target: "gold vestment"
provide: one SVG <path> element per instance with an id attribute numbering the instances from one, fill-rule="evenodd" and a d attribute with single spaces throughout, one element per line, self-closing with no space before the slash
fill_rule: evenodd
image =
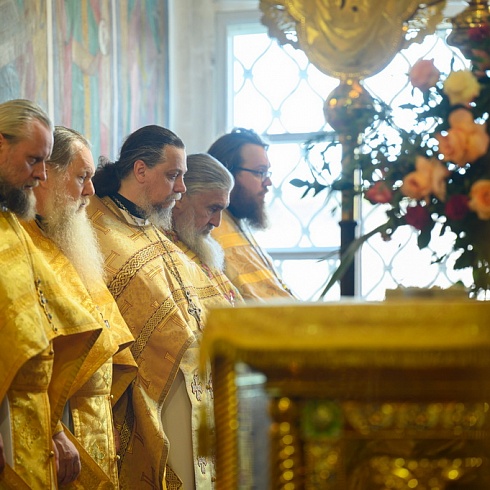
<path id="1" fill-rule="evenodd" d="M 213 488 L 214 465 L 210 459 L 202 458 L 197 454 L 197 428 L 200 416 L 211 405 L 212 387 L 209 373 L 201 383 L 195 351 L 199 345 L 203 323 L 208 307 L 229 305 L 196 264 L 192 262 L 164 235 L 148 224 L 137 224 L 137 220 L 125 211 L 120 210 L 111 199 L 94 197 L 89 205 L 88 214 L 96 230 L 104 256 L 109 288 L 115 299 L 126 322 L 136 339 L 131 349 L 138 366 L 138 374 L 132 386 L 123 396 L 114 411 L 116 426 L 121 432 L 120 465 L 120 484 L 123 489 L 141 488 L 142 484 L 158 488 L 180 488 L 179 478 L 167 464 L 170 447 L 162 427 L 161 410 L 179 370 L 183 373 L 192 410 L 194 470 L 196 489 Z M 186 294 L 190 296 L 192 302 L 202 310 L 200 322 L 191 314 Z"/>
<path id="2" fill-rule="evenodd" d="M 245 300 L 263 301 L 268 299 L 282 297 L 293 299 L 293 295 L 282 282 L 275 270 L 271 259 L 267 253 L 261 249 L 254 239 L 243 231 L 234 220 L 229 211 L 225 210 L 222 214 L 221 225 L 212 231 L 212 235 L 221 245 L 225 253 L 225 274 L 237 288 Z"/>
<path id="3" fill-rule="evenodd" d="M 182 242 L 174 232 L 167 232 L 166 234 L 170 240 L 186 254 L 189 259 L 197 264 L 215 287 L 220 291 L 225 299 L 233 306 L 237 303 L 239 304 L 244 302 L 240 292 L 238 290 L 224 273 L 216 268 L 212 268 L 202 262 L 202 261 L 186 244 Z"/>
<path id="4" fill-rule="evenodd" d="M 56 489 L 55 459 L 53 455 L 52 437 L 72 388 L 85 360 L 101 331 L 101 326 L 76 303 L 66 292 L 59 278 L 50 267 L 14 215 L 8 212 L 0 212 L 0 334 L 4 348 L 0 360 L 0 401 L 6 399 L 8 403 L 12 457 L 11 467 L 0 475 L 0 488 L 22 488 L 20 481 L 31 488 Z"/>
<path id="5" fill-rule="evenodd" d="M 136 365 L 129 352 L 129 348 L 133 338 L 105 284 L 101 281 L 91 283 L 89 292 L 74 267 L 53 241 L 46 237 L 35 222 L 24 223 L 24 227 L 51 267 L 60 277 L 64 288 L 81 306 L 87 310 L 102 327 L 102 332 L 85 361 L 81 372 L 75 381 L 69 401 L 69 405 L 73 428 L 80 454 L 82 470 L 75 484 L 87 488 L 118 488 L 116 452 L 112 416 L 112 404 L 111 389 L 115 379 L 115 392 L 121 394 L 136 375 Z M 126 359 L 122 365 L 119 360 L 113 365 L 113 358 L 118 352 Z M 119 373 L 113 380 L 113 369 Z"/>

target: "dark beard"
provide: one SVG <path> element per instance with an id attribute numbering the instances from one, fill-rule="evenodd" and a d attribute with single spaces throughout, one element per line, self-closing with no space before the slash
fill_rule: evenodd
<path id="1" fill-rule="evenodd" d="M 35 214 L 35 200 L 27 193 L 33 191 L 27 191 L 14 187 L 9 184 L 0 181 L 0 203 L 10 211 L 16 214 L 20 218 L 26 220 L 34 219 Z"/>
<path id="2" fill-rule="evenodd" d="M 236 185 L 232 192 L 232 204 L 231 201 L 228 209 L 235 218 L 241 220 L 243 219 L 247 224 L 251 228 L 255 230 L 263 230 L 269 227 L 268 219 L 263 202 L 259 202 L 248 194 L 244 188 Z"/>

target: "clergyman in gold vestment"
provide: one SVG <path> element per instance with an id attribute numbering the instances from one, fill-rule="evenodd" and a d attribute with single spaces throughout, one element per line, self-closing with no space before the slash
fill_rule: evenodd
<path id="1" fill-rule="evenodd" d="M 136 365 L 128 348 L 133 338 L 104 282 L 103 262 L 94 231 L 86 214 L 86 206 L 94 191 L 91 179 L 95 171 L 93 159 L 88 142 L 80 133 L 68 128 L 57 126 L 54 132 L 54 143 L 51 156 L 47 162 L 47 179 L 35 188 L 37 214 L 36 220 L 25 224 L 26 229 L 51 266 L 62 279 L 65 290 L 102 325 L 102 332 L 86 360 L 81 374 L 77 379 L 69 400 L 66 422 L 75 436 L 83 468 L 76 482 L 84 488 L 119 488 L 116 459 L 115 435 L 113 430 L 112 403 L 127 387 L 136 373 Z"/>
<path id="2" fill-rule="evenodd" d="M 209 148 L 208 153 L 222 163 L 232 174 L 235 180 L 235 185 L 230 195 L 229 208 L 224 212 L 221 225 L 213 230 L 212 235 L 221 245 L 225 253 L 225 274 L 238 289 L 246 301 L 266 301 L 273 298 L 294 299 L 292 293 L 282 281 L 274 267 L 270 257 L 255 240 L 250 230 L 264 230 L 268 225 L 264 199 L 271 182 L 270 163 L 267 154 L 267 145 L 254 131 L 236 127 L 232 132 L 219 137 Z"/>
<path id="3" fill-rule="evenodd" d="M 51 152 L 53 138 L 52 125 L 47 115 L 37 105 L 25 100 L 13 100 L 0 105 L 0 232 L 1 236 L 0 259 L 0 332 L 4 348 L 0 360 L 1 435 L 4 441 L 6 465 L 0 471 L 0 488 L 57 489 L 57 478 L 61 484 L 71 483 L 80 473 L 78 454 L 59 425 L 65 403 L 86 358 L 101 331 L 101 326 L 66 293 L 59 278 L 49 266 L 18 221 L 33 219 L 35 211 L 35 199 L 32 189 L 46 179 L 45 161 Z M 58 461 L 56 449 L 60 446 L 73 448 L 70 460 Z M 58 463 L 61 470 L 56 474 Z"/>
<path id="4" fill-rule="evenodd" d="M 197 263 L 212 283 L 232 305 L 244 302 L 241 294 L 224 273 L 224 253 L 220 244 L 210 236 L 211 231 L 220 225 L 223 210 L 229 205 L 229 195 L 234 183 L 233 177 L 223 165 L 210 155 L 203 153 L 187 156 L 187 170 L 185 177 L 186 192 L 174 207 L 172 212 L 173 222 L 173 231 L 166 234 L 192 261 Z"/>
<path id="5" fill-rule="evenodd" d="M 123 143 L 118 161 L 99 166 L 94 177 L 96 196 L 90 203 L 88 213 L 96 230 L 104 256 L 109 289 L 116 300 L 122 314 L 135 338 L 132 352 L 138 364 L 138 374 L 131 390 L 127 391 L 113 411 L 121 437 L 120 462 L 120 484 L 123 489 L 149 488 L 168 489 L 212 489 L 215 477 L 213 460 L 198 453 L 197 430 L 202 415 L 211 418 L 212 380 L 209 372 L 199 375 L 199 345 L 206 312 L 209 307 L 230 305 L 196 265 L 160 231 L 171 228 L 171 208 L 186 189 L 182 179 L 187 169 L 183 142 L 169 130 L 156 126 L 146 126 L 132 133 Z"/>

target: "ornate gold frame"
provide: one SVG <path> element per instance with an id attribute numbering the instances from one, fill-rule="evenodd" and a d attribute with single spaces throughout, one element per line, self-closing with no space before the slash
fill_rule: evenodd
<path id="1" fill-rule="evenodd" d="M 490 304 L 484 301 L 394 300 L 381 303 L 344 302 L 337 304 L 284 305 L 247 307 L 211 311 L 203 340 L 203 361 L 210 357 L 213 365 L 216 429 L 217 489 L 248 488 L 240 478 L 241 459 L 249 457 L 240 445 L 240 401 L 237 388 L 237 367 L 244 363 L 265 375 L 271 422 L 268 434 L 262 435 L 270 444 L 268 489 L 319 488 L 330 490 L 404 488 L 453 488 L 490 489 L 490 448 L 488 411 L 490 406 Z"/>

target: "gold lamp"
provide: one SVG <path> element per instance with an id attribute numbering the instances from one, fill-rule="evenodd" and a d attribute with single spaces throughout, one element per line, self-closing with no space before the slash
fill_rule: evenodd
<path id="1" fill-rule="evenodd" d="M 434 31 L 438 23 L 442 21 L 442 12 L 446 0 L 428 0 L 422 4 L 417 0 L 260 0 L 263 24 L 267 26 L 270 36 L 277 39 L 280 44 L 289 44 L 304 51 L 311 63 L 324 73 L 340 80 L 340 84 L 325 101 L 324 112 L 327 121 L 337 133 L 342 147 L 342 179 L 344 183 L 342 193 L 341 244 L 341 257 L 345 253 L 349 245 L 355 238 L 356 223 L 354 209 L 354 174 L 352 161 L 359 136 L 372 121 L 376 111 L 372 97 L 362 86 L 362 80 L 374 75 L 386 67 L 400 49 Z M 354 269 L 353 264 L 341 280 L 341 295 L 354 296 Z M 417 31 L 418 35 L 408 40 L 406 35 L 409 30 Z"/>

